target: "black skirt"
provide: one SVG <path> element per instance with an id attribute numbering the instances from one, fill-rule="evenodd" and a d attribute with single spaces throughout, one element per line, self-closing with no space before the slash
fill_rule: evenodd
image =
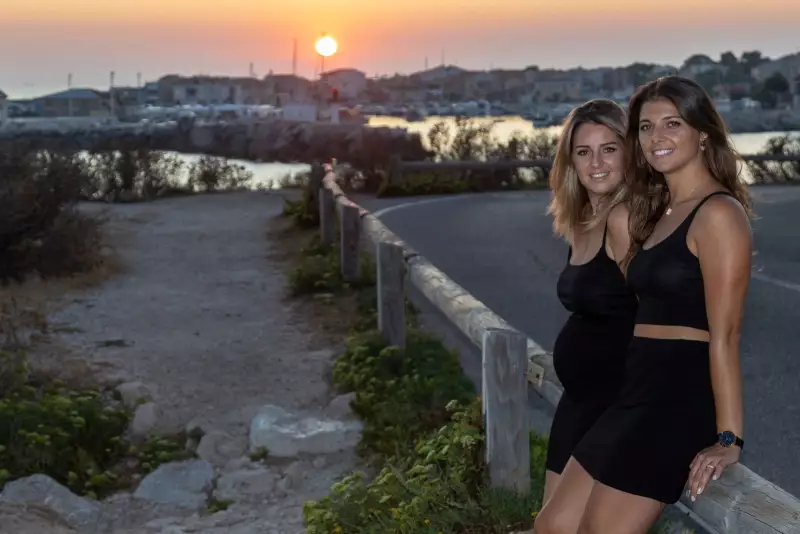
<path id="1" fill-rule="evenodd" d="M 716 413 L 710 374 L 709 347 L 708 342 L 633 337 L 628 352 L 624 383 L 616 400 L 599 418 L 576 447 L 572 455 L 596 481 L 618 490 L 671 504 L 679 499 L 687 481 L 691 463 L 697 453 L 716 442 Z"/>

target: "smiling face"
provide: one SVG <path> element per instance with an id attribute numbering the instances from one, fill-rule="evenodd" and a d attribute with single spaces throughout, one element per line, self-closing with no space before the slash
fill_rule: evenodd
<path id="1" fill-rule="evenodd" d="M 586 123 L 579 125 L 574 134 L 571 160 L 580 182 L 592 196 L 597 197 L 612 193 L 619 187 L 623 176 L 623 152 L 621 140 L 611 129 L 603 125 L 591 123 Z"/>
<path id="2" fill-rule="evenodd" d="M 683 169 L 688 165 L 702 163 L 701 140 L 705 140 L 705 135 L 690 126 L 680 115 L 675 105 L 667 99 L 659 99 L 645 102 L 642 107 L 639 122 L 638 137 L 640 146 L 647 162 L 651 165 L 653 169 L 664 174 L 669 174 Z"/>

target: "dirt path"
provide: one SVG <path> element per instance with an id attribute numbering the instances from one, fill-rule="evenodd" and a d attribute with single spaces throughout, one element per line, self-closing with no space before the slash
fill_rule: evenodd
<path id="1" fill-rule="evenodd" d="M 228 424 L 233 414 L 274 402 L 288 409 L 309 408 L 324 401 L 328 389 L 322 377 L 328 362 L 310 345 L 308 327 L 292 319 L 292 304 L 285 300 L 285 275 L 279 266 L 268 260 L 271 245 L 264 234 L 267 220 L 281 211 L 281 196 L 261 193 L 240 193 L 180 198 L 145 204 L 89 206 L 91 210 L 107 210 L 110 227 L 127 272 L 95 288 L 72 296 L 69 304 L 51 317 L 69 347 L 113 368 L 119 380 L 138 380 L 154 388 L 157 401 L 178 428 L 198 417 L 215 423 Z"/>
<path id="2" fill-rule="evenodd" d="M 154 400 L 164 413 L 160 426 L 180 431 L 191 421 L 200 423 L 205 431 L 221 431 L 233 437 L 243 455 L 252 416 L 265 404 L 276 404 L 291 412 L 318 414 L 332 397 L 325 379 L 334 351 L 324 345 L 302 319 L 295 319 L 294 304 L 286 300 L 284 270 L 270 255 L 277 251 L 266 235 L 267 221 L 282 210 L 282 196 L 260 192 L 185 197 L 149 203 L 120 205 L 89 205 L 86 209 L 107 211 L 109 229 L 126 271 L 91 289 L 72 292 L 50 318 L 60 341 L 74 354 L 82 355 L 113 380 L 142 382 L 153 390 Z M 304 480 L 291 488 L 271 489 L 255 503 L 235 503 L 228 511 L 204 519 L 196 518 L 187 532 L 279 532 L 283 534 L 302 532 L 302 502 L 326 495 L 334 479 L 356 464 L 352 452 L 336 458 L 292 468 L 296 479 L 298 468 Z M 121 524 L 113 518 L 113 531 L 162 532 L 161 528 L 134 530 L 162 514 L 149 509 Z M 108 510 L 110 519 L 136 503 L 126 498 Z M 286 476 L 286 465 L 271 468 L 275 480 Z M 231 521 L 245 530 L 218 527 L 220 521 Z M 184 524 L 185 517 L 162 527 Z"/>

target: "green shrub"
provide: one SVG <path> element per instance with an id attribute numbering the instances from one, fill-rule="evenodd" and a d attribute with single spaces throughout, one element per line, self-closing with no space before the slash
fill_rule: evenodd
<path id="1" fill-rule="evenodd" d="M 377 330 L 377 302 L 374 261 L 367 253 L 362 256 L 364 280 L 352 285 L 342 283 L 339 275 L 338 247 L 323 247 L 315 234 L 301 252 L 299 263 L 291 278 L 295 294 L 356 290 L 357 316 L 344 352 L 335 360 L 332 376 L 335 385 L 340 392 L 356 392 L 350 407 L 365 423 L 358 449 L 362 455 L 385 466 L 372 482 L 357 474 L 349 475 L 332 487 L 330 495 L 318 501 L 307 502 L 304 507 L 304 520 L 309 534 L 336 533 L 359 534 L 463 534 L 468 533 L 501 534 L 530 528 L 534 513 L 541 506 L 547 438 L 530 434 L 531 484 L 528 492 L 520 493 L 489 488 L 484 457 L 484 436 L 480 401 L 471 382 L 463 373 L 457 352 L 448 350 L 436 337 L 417 328 L 415 307 L 406 300 L 407 319 L 406 348 L 388 346 Z"/>
<path id="2" fill-rule="evenodd" d="M 186 436 L 182 433 L 169 436 L 152 436 L 139 446 L 131 446 L 127 451 L 139 460 L 141 471 L 146 474 L 151 472 L 158 468 L 161 464 L 189 459 L 195 455 L 186 449 Z"/>
<path id="3" fill-rule="evenodd" d="M 133 411 L 123 406 L 115 393 L 103 390 L 67 391 L 59 381 L 45 384 L 37 382 L 28 369 L 24 352 L 0 351 L 0 478 L 0 488 L 9 481 L 39 473 L 47 475 L 78 494 L 93 498 L 130 485 L 130 475 L 138 472 L 147 474 L 163 463 L 185 459 L 195 456 L 185 446 L 187 440 L 185 434 L 152 437 L 140 444 L 132 445 L 126 435 Z"/>
<path id="4" fill-rule="evenodd" d="M 355 322 L 350 331 L 351 334 L 356 334 L 378 329 L 377 292 L 377 287 L 374 285 L 365 285 L 358 290 L 357 297 L 357 317 Z M 417 323 L 418 311 L 411 301 L 406 299 L 405 305 L 406 323 L 407 328 L 414 327 Z M 374 263 L 370 255 L 365 255 L 365 264 Z"/>
<path id="5" fill-rule="evenodd" d="M 402 456 L 393 457 L 373 481 L 368 482 L 359 474 L 350 475 L 332 487 L 331 495 L 319 501 L 308 501 L 304 507 L 304 516 L 309 534 L 335 533 L 350 534 L 421 534 L 502 533 L 529 528 L 535 511 L 540 508 L 543 482 L 543 465 L 532 460 L 540 460 L 544 444 L 543 438 L 531 436 L 532 477 L 530 493 L 525 494 L 488 488 L 484 460 L 484 439 L 480 398 L 465 404 L 448 403 L 449 422 L 428 434 Z"/>
<path id="6" fill-rule="evenodd" d="M 406 348 L 403 352 L 397 347 L 387 345 L 378 332 L 372 331 L 357 335 L 348 340 L 345 352 L 335 361 L 332 376 L 337 387 L 344 392 L 357 392 L 351 407 L 365 422 L 361 445 L 362 449 L 390 456 L 408 447 L 430 429 L 437 428 L 449 421 L 449 414 L 445 407 L 452 399 L 464 403 L 475 396 L 474 386 L 462 372 L 457 353 L 447 350 L 434 336 L 416 329 L 409 329 L 407 333 Z"/>
<path id="7" fill-rule="evenodd" d="M 403 177 L 402 184 L 391 184 L 387 181 L 383 181 L 376 194 L 377 197 L 408 196 L 465 193 L 471 191 L 470 184 L 458 174 L 451 172 L 434 172 L 411 173 Z"/>
<path id="8" fill-rule="evenodd" d="M 367 253 L 360 253 L 360 264 L 361 277 L 358 281 L 346 283 L 342 278 L 340 264 L 340 249 L 337 235 L 333 245 L 323 245 L 318 234 L 314 234 L 301 252 L 298 264 L 289 274 L 289 285 L 292 295 L 299 295 L 321 293 L 333 293 L 348 288 L 354 288 L 374 286 L 376 277 L 374 260 Z"/>
<path id="9" fill-rule="evenodd" d="M 283 216 L 290 218 L 295 226 L 299 228 L 318 228 L 320 223 L 320 218 L 318 200 L 312 189 L 312 185 L 310 179 L 304 182 L 302 186 L 302 195 L 300 199 L 296 200 L 292 200 L 288 198 L 284 198 Z"/>
<path id="10" fill-rule="evenodd" d="M 67 391 L 61 388 L 35 388 L 27 384 L 0 399 L 0 467 L 0 486 L 8 481 L 38 473 L 44 473 L 78 493 L 94 495 L 116 485 L 117 475 L 110 470 L 128 450 L 128 445 L 122 437 L 132 415 L 108 396 L 96 391 Z"/>

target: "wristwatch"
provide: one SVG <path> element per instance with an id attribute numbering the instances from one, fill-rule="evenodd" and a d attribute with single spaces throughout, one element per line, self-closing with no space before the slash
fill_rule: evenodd
<path id="1" fill-rule="evenodd" d="M 718 434 L 718 443 L 724 447 L 729 447 L 735 445 L 742 449 L 744 444 L 743 440 L 730 431 L 723 431 Z"/>

